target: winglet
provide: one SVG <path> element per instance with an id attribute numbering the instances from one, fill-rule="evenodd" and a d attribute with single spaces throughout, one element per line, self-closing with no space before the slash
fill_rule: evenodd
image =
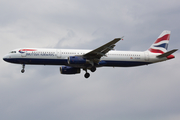
<path id="1" fill-rule="evenodd" d="M 124 36 L 123 36 L 119 39 L 123 40 Z"/>

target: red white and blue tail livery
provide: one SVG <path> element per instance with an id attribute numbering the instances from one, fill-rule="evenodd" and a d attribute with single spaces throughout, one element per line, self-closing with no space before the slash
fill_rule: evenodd
<path id="1" fill-rule="evenodd" d="M 173 53 L 177 51 L 179 49 L 174 49 L 170 51 L 167 51 L 171 32 L 167 30 L 164 30 L 157 39 L 151 46 L 148 50 L 140 52 L 138 51 L 114 51 L 115 44 L 123 38 L 116 38 L 113 40 L 93 50 L 71 49 L 56 49 L 34 48 L 21 48 L 13 50 L 8 54 L 3 57 L 3 60 L 7 62 L 19 64 L 22 64 L 22 68 L 21 72 L 24 73 L 25 71 L 25 65 L 60 65 L 60 73 L 63 74 L 69 75 L 70 74 L 77 74 L 81 72 L 81 69 L 85 71 L 85 78 L 87 78 L 91 75 L 87 71 L 96 72 L 96 68 L 103 67 L 129 67 L 145 65 L 163 61 L 171 59 L 175 57 Z"/>
<path id="2" fill-rule="evenodd" d="M 150 52 L 155 53 L 163 53 L 167 52 L 168 45 L 170 37 L 170 31 L 163 31 L 161 34 L 154 43 L 154 45 L 153 43 L 149 49 Z"/>

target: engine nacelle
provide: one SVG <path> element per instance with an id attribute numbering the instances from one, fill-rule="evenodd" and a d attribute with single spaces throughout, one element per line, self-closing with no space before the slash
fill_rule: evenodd
<path id="1" fill-rule="evenodd" d="M 68 57 L 68 64 L 83 64 L 87 63 L 87 60 L 84 58 L 80 56 L 72 56 Z"/>
<path id="2" fill-rule="evenodd" d="M 61 69 L 60 70 L 61 74 L 77 74 L 81 72 L 80 68 L 76 68 L 67 66 L 63 66 L 59 68 Z"/>

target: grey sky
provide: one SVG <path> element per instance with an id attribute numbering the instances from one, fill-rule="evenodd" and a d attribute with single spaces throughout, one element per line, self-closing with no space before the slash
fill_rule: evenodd
<path id="1" fill-rule="evenodd" d="M 179 93 L 180 89 L 180 77 L 179 73 L 180 67 L 179 61 L 180 55 L 179 51 L 175 53 L 175 59 L 151 65 L 133 68 L 99 68 L 95 73 L 91 73 L 91 77 L 87 80 L 83 77 L 84 71 L 77 75 L 66 76 L 59 73 L 59 66 L 26 66 L 26 71 L 23 75 L 20 72 L 22 65 L 9 64 L 0 59 L 1 70 L 0 75 L 0 114 L 2 120 L 41 120 L 58 119 L 65 120 L 69 119 L 74 120 L 98 120 L 102 119 L 107 120 L 117 120 L 121 119 L 126 120 L 180 120 L 180 97 Z M 142 51 L 147 49 L 155 40 L 163 30 L 171 30 L 171 35 L 169 49 L 179 48 L 180 44 L 179 38 L 180 24 L 180 1 L 176 0 L 153 0 L 149 1 L 145 0 L 112 0 L 114 1 L 102 0 L 95 1 L 89 0 L 68 0 L 64 1 L 56 0 L 38 0 L 34 1 L 22 0 L 0 0 L 0 52 L 1 58 L 11 50 L 22 47 L 55 48 L 66 48 L 93 49 L 117 37 L 125 36 L 124 40 L 117 43 L 115 49 L 120 50 L 133 50 Z"/>

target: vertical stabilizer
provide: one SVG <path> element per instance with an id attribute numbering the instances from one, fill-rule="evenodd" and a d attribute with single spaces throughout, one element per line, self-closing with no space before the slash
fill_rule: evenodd
<path id="1" fill-rule="evenodd" d="M 148 50 L 149 51 L 153 53 L 159 53 L 163 54 L 163 53 L 167 52 L 168 45 L 170 37 L 170 35 L 171 31 L 166 30 L 164 31 L 163 31 L 157 39 L 151 46 Z"/>

